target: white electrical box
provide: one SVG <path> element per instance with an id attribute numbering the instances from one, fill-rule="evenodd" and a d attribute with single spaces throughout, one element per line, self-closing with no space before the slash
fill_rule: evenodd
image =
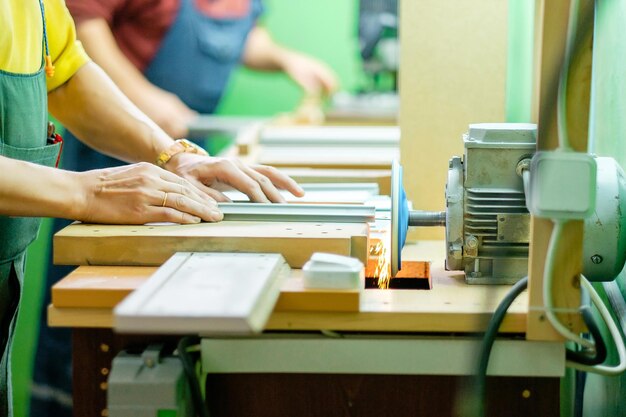
<path id="1" fill-rule="evenodd" d="M 539 217 L 564 220 L 585 219 L 593 213 L 595 207 L 596 189 L 596 163 L 594 158 L 588 154 L 571 152 L 553 151 L 555 152 L 539 152 L 533 157 L 531 165 L 531 175 L 528 199 L 528 208 L 532 215 Z"/>

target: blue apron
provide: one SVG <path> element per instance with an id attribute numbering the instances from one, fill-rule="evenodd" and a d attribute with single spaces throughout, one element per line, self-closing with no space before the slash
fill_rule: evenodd
<path id="1" fill-rule="evenodd" d="M 176 94 L 190 108 L 200 113 L 209 114 L 214 112 L 225 89 L 231 74 L 240 63 L 247 37 L 263 10 L 262 0 L 251 0 L 248 13 L 240 18 L 230 19 L 216 19 L 205 15 L 196 8 L 195 0 L 180 0 L 180 7 L 176 18 L 166 34 L 157 53 L 144 72 L 148 80 L 160 88 Z M 81 171 L 123 165 L 121 161 L 101 154 L 82 144 L 72 135 L 66 133 L 64 152 L 63 167 L 68 170 Z"/>
<path id="2" fill-rule="evenodd" d="M 214 112 L 225 89 L 232 72 L 239 65 L 246 41 L 248 35 L 262 11 L 262 6 L 259 0 L 252 0 L 248 13 L 240 18 L 230 19 L 216 19 L 206 16 L 196 8 L 195 0 L 181 0 L 178 16 L 166 35 L 155 57 L 145 71 L 146 78 L 154 84 L 179 96 L 183 102 L 196 111 L 206 114 Z"/>

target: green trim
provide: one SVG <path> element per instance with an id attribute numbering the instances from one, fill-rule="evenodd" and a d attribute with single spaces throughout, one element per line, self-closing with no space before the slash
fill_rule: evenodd
<path id="1" fill-rule="evenodd" d="M 534 1 L 522 0 L 509 0 L 508 21 L 508 41 L 507 64 L 505 110 L 506 122 L 531 122 L 531 113 L 533 82 L 534 19 Z"/>

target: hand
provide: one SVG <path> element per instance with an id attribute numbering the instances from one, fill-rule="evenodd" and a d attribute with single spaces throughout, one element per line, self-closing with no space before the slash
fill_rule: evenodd
<path id="1" fill-rule="evenodd" d="M 189 122 L 197 117 L 197 113 L 186 106 L 176 95 L 161 89 L 154 88 L 134 99 L 136 105 L 151 119 L 169 135 L 174 138 L 182 138 L 187 136 Z"/>
<path id="2" fill-rule="evenodd" d="M 170 172 L 148 163 L 141 163 L 120 167 L 79 173 L 79 182 L 84 188 L 84 202 L 75 219 L 91 223 L 132 224 L 143 224 L 151 222 L 197 223 L 202 220 L 211 222 L 220 221 L 223 217 L 214 200 L 187 181 Z"/>
<path id="3" fill-rule="evenodd" d="M 273 167 L 261 165 L 248 165 L 235 158 L 223 158 L 211 157 L 188 153 L 180 153 L 173 156 L 164 167 L 181 176 L 218 201 L 230 201 L 227 197 L 217 190 L 223 185 L 228 185 L 244 193 L 254 202 L 270 203 L 268 202 L 285 203 L 284 199 L 278 189 L 284 189 L 299 197 L 303 196 L 304 192 L 294 180 Z"/>
<path id="4" fill-rule="evenodd" d="M 333 71 L 325 64 L 318 60 L 303 54 L 292 51 L 287 51 L 282 59 L 282 70 L 299 85 L 304 90 L 306 94 L 316 96 L 328 95 L 336 91 L 338 84 L 337 78 Z"/>

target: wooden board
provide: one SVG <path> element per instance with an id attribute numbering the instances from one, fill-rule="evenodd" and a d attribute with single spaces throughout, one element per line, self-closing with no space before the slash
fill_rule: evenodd
<path id="1" fill-rule="evenodd" d="M 60 281 L 52 287 L 52 305 L 57 308 L 104 308 L 112 309 L 128 295 L 146 281 L 159 268 L 153 267 L 85 266 L 81 266 Z M 278 301 L 274 311 L 359 311 L 359 290 L 318 290 L 304 288 L 302 270 L 293 269 L 289 278 L 283 283 Z"/>
<path id="2" fill-rule="evenodd" d="M 444 191 L 449 158 L 463 153 L 462 133 L 466 132 L 470 123 L 489 122 L 503 122 L 505 118 L 505 94 L 506 82 L 508 1 L 500 0 L 409 0 L 400 2 L 400 44 L 402 61 L 399 81 L 400 91 L 401 162 L 404 168 L 404 180 L 408 199 L 413 202 L 415 209 L 438 211 L 445 209 Z M 444 239 L 444 228 L 413 228 L 409 236 L 413 239 Z"/>
<path id="3" fill-rule="evenodd" d="M 384 290 L 365 290 L 361 295 L 359 312 L 333 311 L 312 311 L 274 310 L 266 329 L 281 330 L 318 330 L 322 329 L 352 331 L 411 332 L 479 332 L 484 330 L 494 310 L 511 287 L 506 285 L 492 286 L 466 284 L 462 273 L 444 271 L 445 243 L 440 241 L 425 241 L 405 247 L 403 259 L 431 261 L 433 289 L 426 291 Z M 87 327 L 112 327 L 112 308 L 66 308 L 49 305 L 48 318 L 50 326 Z M 528 297 L 524 292 L 513 304 L 502 325 L 501 331 L 507 333 L 525 333 L 528 308 Z"/>
<path id="4" fill-rule="evenodd" d="M 136 226 L 73 224 L 54 235 L 54 263 L 65 265 L 116 265 L 159 266 L 176 252 L 190 252 L 199 251 L 281 253 L 292 268 L 301 268 L 314 252 L 321 251 L 360 258 L 365 263 L 367 259 L 368 224 L 341 223 L 247 222 L 225 221 L 218 223 L 204 223 L 193 225 L 152 225 Z"/>
<path id="5" fill-rule="evenodd" d="M 535 86 L 533 100 L 533 116 L 538 123 L 538 150 L 550 150 L 557 148 L 556 101 L 559 72 L 565 49 L 566 35 L 570 4 L 570 0 L 538 0 L 536 5 Z M 541 310 L 544 306 L 543 293 L 543 274 L 547 250 L 553 226 L 551 220 L 532 218 L 529 269 L 530 312 L 528 318 L 527 338 L 534 340 L 561 340 L 562 338 L 552 327 Z M 586 152 L 589 115 L 592 45 L 592 30 L 587 35 L 582 53 L 574 58 L 576 70 L 570 73 L 568 86 L 567 111 L 569 134 L 572 147 L 579 152 Z M 580 304 L 580 295 L 578 277 L 582 270 L 582 255 L 583 221 L 571 221 L 566 225 L 561 238 L 563 243 L 561 250 L 556 255 L 556 275 L 563 278 L 554 281 L 553 292 L 553 305 L 560 308 L 576 309 Z M 584 326 L 580 314 L 568 313 L 559 313 L 560 320 L 573 329 L 582 330 Z M 581 15 L 594 6 L 591 0 L 580 1 L 579 11 Z"/>

